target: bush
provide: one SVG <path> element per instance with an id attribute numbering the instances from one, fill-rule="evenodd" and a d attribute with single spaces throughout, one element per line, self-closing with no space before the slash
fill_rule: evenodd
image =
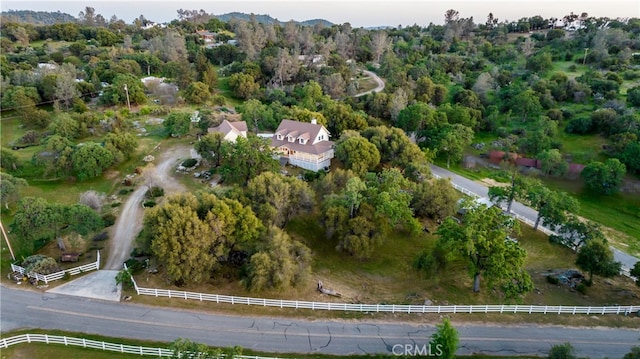
<path id="1" fill-rule="evenodd" d="M 146 197 L 150 198 L 154 198 L 164 196 L 164 189 L 160 187 L 154 186 L 147 191 L 146 196 Z"/>
<path id="2" fill-rule="evenodd" d="M 142 106 L 144 107 L 140 108 L 139 115 L 147 115 L 151 114 L 152 111 L 150 107 L 146 106 Z"/>
<path id="3" fill-rule="evenodd" d="M 131 192 L 133 191 L 133 189 L 129 189 L 125 188 L 123 189 L 122 189 L 117 193 L 120 195 L 126 195 Z"/>
<path id="4" fill-rule="evenodd" d="M 115 202 L 110 205 L 113 208 L 119 207 L 122 203 L 120 202 Z"/>
<path id="5" fill-rule="evenodd" d="M 94 241 L 103 241 L 108 239 L 109 237 L 107 232 L 103 232 L 96 235 L 91 239 Z"/>
<path id="6" fill-rule="evenodd" d="M 196 159 L 190 158 L 192 159 L 188 159 L 184 161 L 183 161 L 181 165 L 186 168 L 190 168 L 195 166 L 196 165 L 198 161 Z"/>
<path id="7" fill-rule="evenodd" d="M 154 201 L 147 201 L 143 203 L 143 207 L 147 208 L 151 208 L 155 206 L 156 204 L 156 202 Z"/>
<path id="8" fill-rule="evenodd" d="M 132 258 L 129 258 L 125 263 L 131 274 L 139 274 L 145 267 L 145 263 L 144 263 Z"/>
<path id="9" fill-rule="evenodd" d="M 546 278 L 547 282 L 553 285 L 558 285 L 559 283 L 559 279 L 556 277 L 552 275 L 547 275 Z"/>
<path id="10" fill-rule="evenodd" d="M 577 285 L 576 290 L 580 293 L 584 295 L 586 294 L 587 290 L 587 285 L 586 287 L 585 283 L 581 283 Z"/>
<path id="11" fill-rule="evenodd" d="M 111 226 L 115 223 L 116 219 L 115 215 L 111 213 L 108 213 L 104 215 L 103 214 L 102 219 L 105 227 L 107 227 Z"/>
<path id="12" fill-rule="evenodd" d="M 589 117 L 581 117 L 570 120 L 565 129 L 565 132 L 570 133 L 581 134 L 585 134 L 593 132 L 594 128 L 592 119 Z"/>

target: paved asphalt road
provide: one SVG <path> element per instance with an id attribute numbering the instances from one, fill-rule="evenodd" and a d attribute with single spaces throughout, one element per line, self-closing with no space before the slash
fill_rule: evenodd
<path id="1" fill-rule="evenodd" d="M 125 303 L 116 303 L 76 297 L 14 289 L 2 286 L 2 305 L 0 311 L 0 323 L 2 332 L 23 328 L 55 329 L 108 336 L 169 342 L 181 337 L 216 346 L 237 346 L 271 352 L 345 354 L 371 353 L 390 354 L 403 352 L 406 345 L 411 349 L 424 346 L 434 331 L 433 323 L 418 324 L 379 322 L 360 320 L 320 320 L 308 321 L 301 319 L 221 315 Z M 587 355 L 591 358 L 620 358 L 635 345 L 640 345 L 640 329 L 586 328 L 569 328 L 554 326 L 506 326 L 454 323 L 460 333 L 461 345 L 458 354 L 484 353 L 494 355 L 544 355 L 552 345 L 570 341 L 576 348 L 579 355 Z"/>
<path id="2" fill-rule="evenodd" d="M 432 173 L 444 178 L 451 178 L 452 182 L 482 197 L 488 197 L 488 187 L 456 174 L 445 169 L 431 164 Z M 615 260 L 622 263 L 623 268 L 628 269 L 632 268 L 639 259 L 633 256 L 612 247 Z M 525 217 L 532 221 L 535 221 L 537 217 L 537 211 L 534 210 L 518 202 L 514 202 L 512 206 L 512 212 Z"/>

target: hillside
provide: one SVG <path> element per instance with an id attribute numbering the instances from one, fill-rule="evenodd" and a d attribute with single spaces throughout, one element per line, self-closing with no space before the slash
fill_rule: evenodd
<path id="1" fill-rule="evenodd" d="M 288 20 L 282 21 L 265 14 L 249 14 L 237 12 L 232 12 L 227 14 L 217 15 L 215 17 L 224 22 L 227 22 L 233 19 L 245 21 L 250 21 L 252 15 L 254 15 L 258 23 L 271 24 L 279 24 L 287 22 Z M 330 27 L 334 24 L 324 19 L 310 19 L 312 20 L 298 21 L 294 21 L 300 25 L 309 26 L 313 26 L 318 23 L 322 23 L 324 26 Z"/>
<path id="2" fill-rule="evenodd" d="M 77 20 L 75 17 L 69 14 L 60 12 L 50 12 L 26 10 L 11 10 L 7 11 L 3 11 L 0 15 L 0 21 L 3 23 L 13 22 L 20 23 L 26 23 L 36 25 L 47 25 L 61 23 L 76 22 Z"/>

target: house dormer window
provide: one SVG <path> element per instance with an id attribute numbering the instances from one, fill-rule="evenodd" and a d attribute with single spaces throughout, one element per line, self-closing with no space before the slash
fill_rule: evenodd
<path id="1" fill-rule="evenodd" d="M 277 134 L 277 139 L 279 140 L 283 140 L 284 138 L 285 137 L 281 134 Z"/>
<path id="2" fill-rule="evenodd" d="M 305 143 L 306 145 L 307 140 L 303 138 L 299 138 L 299 143 L 304 145 Z"/>
<path id="3" fill-rule="evenodd" d="M 288 141 L 290 142 L 294 142 L 296 140 L 291 136 L 287 136 Z"/>

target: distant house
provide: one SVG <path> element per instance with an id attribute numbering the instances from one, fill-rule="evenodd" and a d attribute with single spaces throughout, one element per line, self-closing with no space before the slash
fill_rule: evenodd
<path id="1" fill-rule="evenodd" d="M 198 30 L 200 31 L 196 31 L 196 33 L 199 37 L 201 39 L 206 43 L 204 44 L 216 42 L 215 41 L 215 39 L 217 34 L 209 31 L 207 30 Z"/>
<path id="2" fill-rule="evenodd" d="M 238 137 L 247 137 L 247 125 L 245 121 L 240 121 L 232 122 L 225 120 L 218 126 L 213 128 L 208 128 L 208 133 L 213 133 L 218 132 L 222 134 L 225 141 L 235 142 Z"/>
<path id="3" fill-rule="evenodd" d="M 334 154 L 334 142 L 329 140 L 330 134 L 324 126 L 317 124 L 314 118 L 311 123 L 300 122 L 291 120 L 283 120 L 280 124 L 271 140 L 272 146 L 281 157 L 287 159 L 290 164 L 309 170 L 317 172 L 319 170 L 329 167 Z"/>

